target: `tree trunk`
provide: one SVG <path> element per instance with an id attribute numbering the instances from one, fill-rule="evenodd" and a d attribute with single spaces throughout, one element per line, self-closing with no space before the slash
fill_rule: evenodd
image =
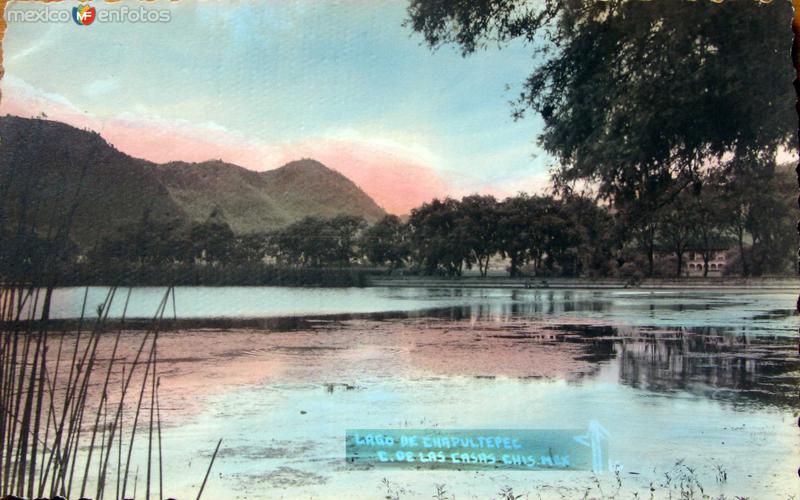
<path id="1" fill-rule="evenodd" d="M 743 232 L 739 230 L 738 237 L 738 241 L 740 252 L 740 256 L 742 275 L 743 277 L 748 275 L 748 268 L 746 260 L 744 245 L 743 238 Z"/>
<path id="2" fill-rule="evenodd" d="M 517 277 L 519 274 L 518 266 L 519 268 L 518 258 L 516 254 L 510 256 L 510 267 L 509 271 L 510 277 Z"/>
<path id="3" fill-rule="evenodd" d="M 676 251 L 677 262 L 676 271 L 676 275 L 678 278 L 682 277 L 683 254 L 683 252 Z"/>

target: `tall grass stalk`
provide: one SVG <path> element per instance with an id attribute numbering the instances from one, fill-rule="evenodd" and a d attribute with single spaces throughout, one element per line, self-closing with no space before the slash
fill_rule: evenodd
<path id="1" fill-rule="evenodd" d="M 117 287 L 110 286 L 95 318 L 90 317 L 88 286 L 84 291 L 80 317 L 73 332 L 60 331 L 54 360 L 50 347 L 53 337 L 50 315 L 55 289 L 67 282 L 65 272 L 69 265 L 70 232 L 81 202 L 85 204 L 84 181 L 91 170 L 103 168 L 99 162 L 87 161 L 78 162 L 72 149 L 66 145 L 57 159 L 41 157 L 36 145 L 45 139 L 49 122 L 38 119 L 30 130 L 3 137 L 5 143 L 15 143 L 15 148 L 0 148 L 0 250 L 0 494 L 34 497 L 61 495 L 70 498 L 86 495 L 93 482 L 96 486 L 96 500 L 102 500 L 109 476 L 116 470 L 116 499 L 124 497 L 128 472 L 135 466 L 134 492 L 140 464 L 132 462 L 138 420 L 147 382 L 151 380 L 147 465 L 147 500 L 151 495 L 152 446 L 154 418 L 158 419 L 159 478 L 161 482 L 161 432 L 157 382 L 156 346 L 165 310 L 171 297 L 173 318 L 178 318 L 173 287 L 168 287 L 132 361 L 118 356 L 131 291 L 127 296 L 109 359 L 100 358 Z M 79 172 L 77 182 L 57 182 L 60 192 L 43 189 L 44 179 Z M 122 424 L 126 406 L 136 405 L 133 425 Z M 88 144 L 90 151 L 82 151 L 81 158 L 94 158 L 98 144 Z M 142 380 L 138 398 L 130 388 Z M 123 445 L 129 434 L 127 457 Z M 118 274 L 114 282 L 119 283 L 126 278 Z M 115 378 L 121 379 L 117 392 Z"/>

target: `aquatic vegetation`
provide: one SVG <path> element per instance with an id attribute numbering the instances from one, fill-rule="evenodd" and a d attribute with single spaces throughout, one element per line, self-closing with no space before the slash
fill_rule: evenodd
<path id="1" fill-rule="evenodd" d="M 157 365 L 157 347 L 162 319 L 174 291 L 171 287 L 166 290 L 147 330 L 143 335 L 133 360 L 118 356 L 118 349 L 125 324 L 125 312 L 115 330 L 109 359 L 102 359 L 98 347 L 109 340 L 108 313 L 118 291 L 116 287 L 110 288 L 103 302 L 96 307 L 97 318 L 87 318 L 85 297 L 76 332 L 51 331 L 48 319 L 53 288 L 7 287 L 0 290 L 0 393 L 0 492 L 33 498 L 51 497 L 84 498 L 91 493 L 99 500 L 108 495 L 112 498 L 127 498 L 131 490 L 135 498 L 139 485 L 139 470 L 143 468 L 145 497 L 164 499 L 161 411 L 158 393 L 160 382 Z M 139 464 L 133 455 L 138 432 L 146 432 L 146 464 Z M 219 447 L 219 442 L 197 498 L 201 495 Z M 131 408 L 135 408 L 129 430 L 124 429 Z M 25 308 L 26 303 L 42 301 L 43 307 Z M 125 299 L 124 312 L 130 297 L 129 290 Z M 144 404 L 150 413 L 143 415 Z"/>

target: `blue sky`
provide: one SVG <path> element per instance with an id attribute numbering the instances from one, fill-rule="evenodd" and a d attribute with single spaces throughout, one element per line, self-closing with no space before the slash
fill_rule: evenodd
<path id="1" fill-rule="evenodd" d="M 19 112 L 24 106 L 13 107 L 13 99 L 27 100 L 31 115 L 41 110 L 58 119 L 60 105 L 66 121 L 76 121 L 75 115 L 85 114 L 87 126 L 114 136 L 114 124 L 121 120 L 189 130 L 213 143 L 217 135 L 226 138 L 217 156 L 260 170 L 276 167 L 295 143 L 300 149 L 330 140 L 353 143 L 352 154 L 380 150 L 399 162 L 430 170 L 442 180 L 443 194 L 461 195 L 470 192 L 513 193 L 520 189 L 533 190 L 542 184 L 550 160 L 535 146 L 535 137 L 541 125 L 536 116 L 514 123 L 509 102 L 520 90 L 520 85 L 532 68 L 532 50 L 520 44 L 481 52 L 464 59 L 454 46 L 432 52 L 422 44 L 422 38 L 404 26 L 406 2 L 248 2 L 204 3 L 183 1 L 175 4 L 94 4 L 98 10 L 128 7 L 171 10 L 170 23 L 94 23 L 88 27 L 69 23 L 9 23 L 4 45 L 6 78 L 3 83 L 4 112 Z M 166 152 L 148 142 L 151 158 L 158 161 L 186 150 L 165 144 Z M 136 156 L 148 155 L 124 138 L 113 142 Z M 257 152 L 249 155 L 230 153 L 231 147 L 251 147 Z M 380 176 L 380 158 L 363 167 Z M 28 2 L 12 4 L 11 9 L 45 8 Z M 77 3 L 63 2 L 46 8 L 68 9 Z M 332 164 L 347 175 L 355 169 Z M 281 155 L 273 154 L 279 144 Z"/>

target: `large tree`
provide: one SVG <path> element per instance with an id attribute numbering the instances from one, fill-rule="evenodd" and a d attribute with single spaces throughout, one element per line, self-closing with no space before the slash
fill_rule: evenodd
<path id="1" fill-rule="evenodd" d="M 219 262 L 225 263 L 230 259 L 235 240 L 235 236 L 220 207 L 215 207 L 204 222 L 193 224 L 190 231 L 190 238 L 195 258 L 211 263 Z"/>
<path id="2" fill-rule="evenodd" d="M 499 214 L 497 201 L 493 196 L 472 195 L 462 198 L 458 208 L 458 222 L 459 226 L 463 228 L 463 243 L 472 254 L 471 262 L 477 263 L 479 272 L 483 277 L 487 276 L 490 259 L 498 250 L 497 234 Z"/>
<path id="3" fill-rule="evenodd" d="M 538 199 L 521 192 L 518 196 L 506 198 L 498 207 L 498 228 L 497 232 L 498 248 L 502 256 L 509 260 L 509 273 L 511 277 L 518 277 L 521 273 L 521 267 L 529 261 L 531 242 L 534 237 L 535 228 L 531 222 L 539 216 Z"/>
<path id="4" fill-rule="evenodd" d="M 152 218 L 149 211 L 145 211 L 139 223 L 121 226 L 114 235 L 103 238 L 89 253 L 91 260 L 96 264 L 106 264 L 113 261 L 135 263 L 141 266 L 148 265 L 170 263 L 191 260 L 191 248 L 182 231 L 180 221 L 163 221 Z"/>
<path id="5" fill-rule="evenodd" d="M 728 248 L 732 243 L 732 239 L 726 234 L 729 226 L 727 210 L 724 203 L 723 191 L 724 183 L 720 179 L 721 175 L 717 174 L 705 178 L 700 196 L 693 197 L 689 202 L 690 209 L 694 212 L 697 225 L 695 233 L 696 239 L 696 246 L 703 260 L 703 278 L 708 276 L 710 262 L 716 253 Z"/>
<path id="6" fill-rule="evenodd" d="M 348 265 L 357 257 L 360 252 L 357 243 L 366 224 L 363 218 L 355 216 L 339 215 L 329 219 L 324 219 L 310 216 L 291 224 L 273 235 L 272 240 L 274 247 L 272 251 L 276 253 L 275 257 L 283 263 L 306 266 Z"/>
<path id="7" fill-rule="evenodd" d="M 359 216 L 346 215 L 342 214 L 334 217 L 327 221 L 326 227 L 333 238 L 328 240 L 328 244 L 331 248 L 333 255 L 332 263 L 342 265 L 348 265 L 355 259 L 360 256 L 361 250 L 357 244 L 360 239 L 363 232 L 367 225 L 365 220 Z"/>
<path id="8" fill-rule="evenodd" d="M 781 146 L 786 144 L 793 132 L 791 70 L 786 62 L 791 39 L 787 35 L 792 13 L 789 1 L 728 0 L 723 2 L 672 0 L 642 1 L 526 0 L 410 0 L 408 26 L 422 34 L 430 47 L 456 43 L 466 55 L 488 46 L 525 41 L 536 54 L 530 73 L 516 102 L 515 115 L 519 118 L 532 109 L 545 120 L 540 144 L 560 161 L 555 180 L 563 185 L 582 179 L 596 184 L 601 195 L 613 200 L 625 211 L 646 217 L 687 187 L 696 184 L 700 173 L 720 166 L 735 158 L 745 158 L 761 167 L 772 164 Z"/>
<path id="9" fill-rule="evenodd" d="M 745 222 L 745 227 L 749 235 L 751 243 L 750 252 L 746 256 L 749 261 L 749 272 L 755 275 L 774 274 L 784 273 L 792 267 L 797 246 L 797 238 L 795 226 L 796 194 L 797 185 L 796 176 L 791 168 L 783 167 L 772 169 L 765 169 L 738 174 L 737 187 L 747 185 L 745 203 L 749 208 Z"/>
<path id="10" fill-rule="evenodd" d="M 466 244 L 467 238 L 467 227 L 460 222 L 460 202 L 449 197 L 442 200 L 436 199 L 411 210 L 408 223 L 411 234 L 411 240 L 416 264 L 427 274 L 443 273 L 452 276 L 461 276 L 465 264 L 470 265 L 474 257 L 470 249 Z"/>
<path id="11" fill-rule="evenodd" d="M 561 199 L 561 210 L 562 216 L 568 223 L 575 259 L 572 270 L 564 269 L 573 275 L 604 275 L 610 272 L 615 243 L 616 232 L 613 223 L 613 218 L 604 207 L 599 206 L 592 197 L 574 194 Z M 565 267 L 569 263 L 563 262 L 561 267 Z"/>
<path id="12" fill-rule="evenodd" d="M 406 227 L 396 215 L 388 215 L 364 231 L 361 241 L 361 247 L 370 263 L 381 265 L 388 265 L 393 269 L 402 266 L 403 262 L 407 257 L 409 252 Z"/>
<path id="13" fill-rule="evenodd" d="M 691 247 L 697 243 L 698 235 L 698 229 L 700 225 L 700 214 L 694 205 L 694 195 L 683 192 L 679 195 L 675 202 L 659 211 L 659 221 L 657 237 L 664 251 L 672 253 L 675 257 L 675 277 L 682 277 L 684 269 L 684 256 Z"/>
<path id="14" fill-rule="evenodd" d="M 552 271 L 557 264 L 563 267 L 565 263 L 574 271 L 579 235 L 578 227 L 571 226 L 570 219 L 563 211 L 563 205 L 552 197 L 530 196 L 524 193 L 503 200 L 498 209 L 497 245 L 500 253 L 510 261 L 509 271 L 512 277 L 520 275 L 520 267 L 528 263 L 532 263 L 534 275 L 544 268 Z"/>

